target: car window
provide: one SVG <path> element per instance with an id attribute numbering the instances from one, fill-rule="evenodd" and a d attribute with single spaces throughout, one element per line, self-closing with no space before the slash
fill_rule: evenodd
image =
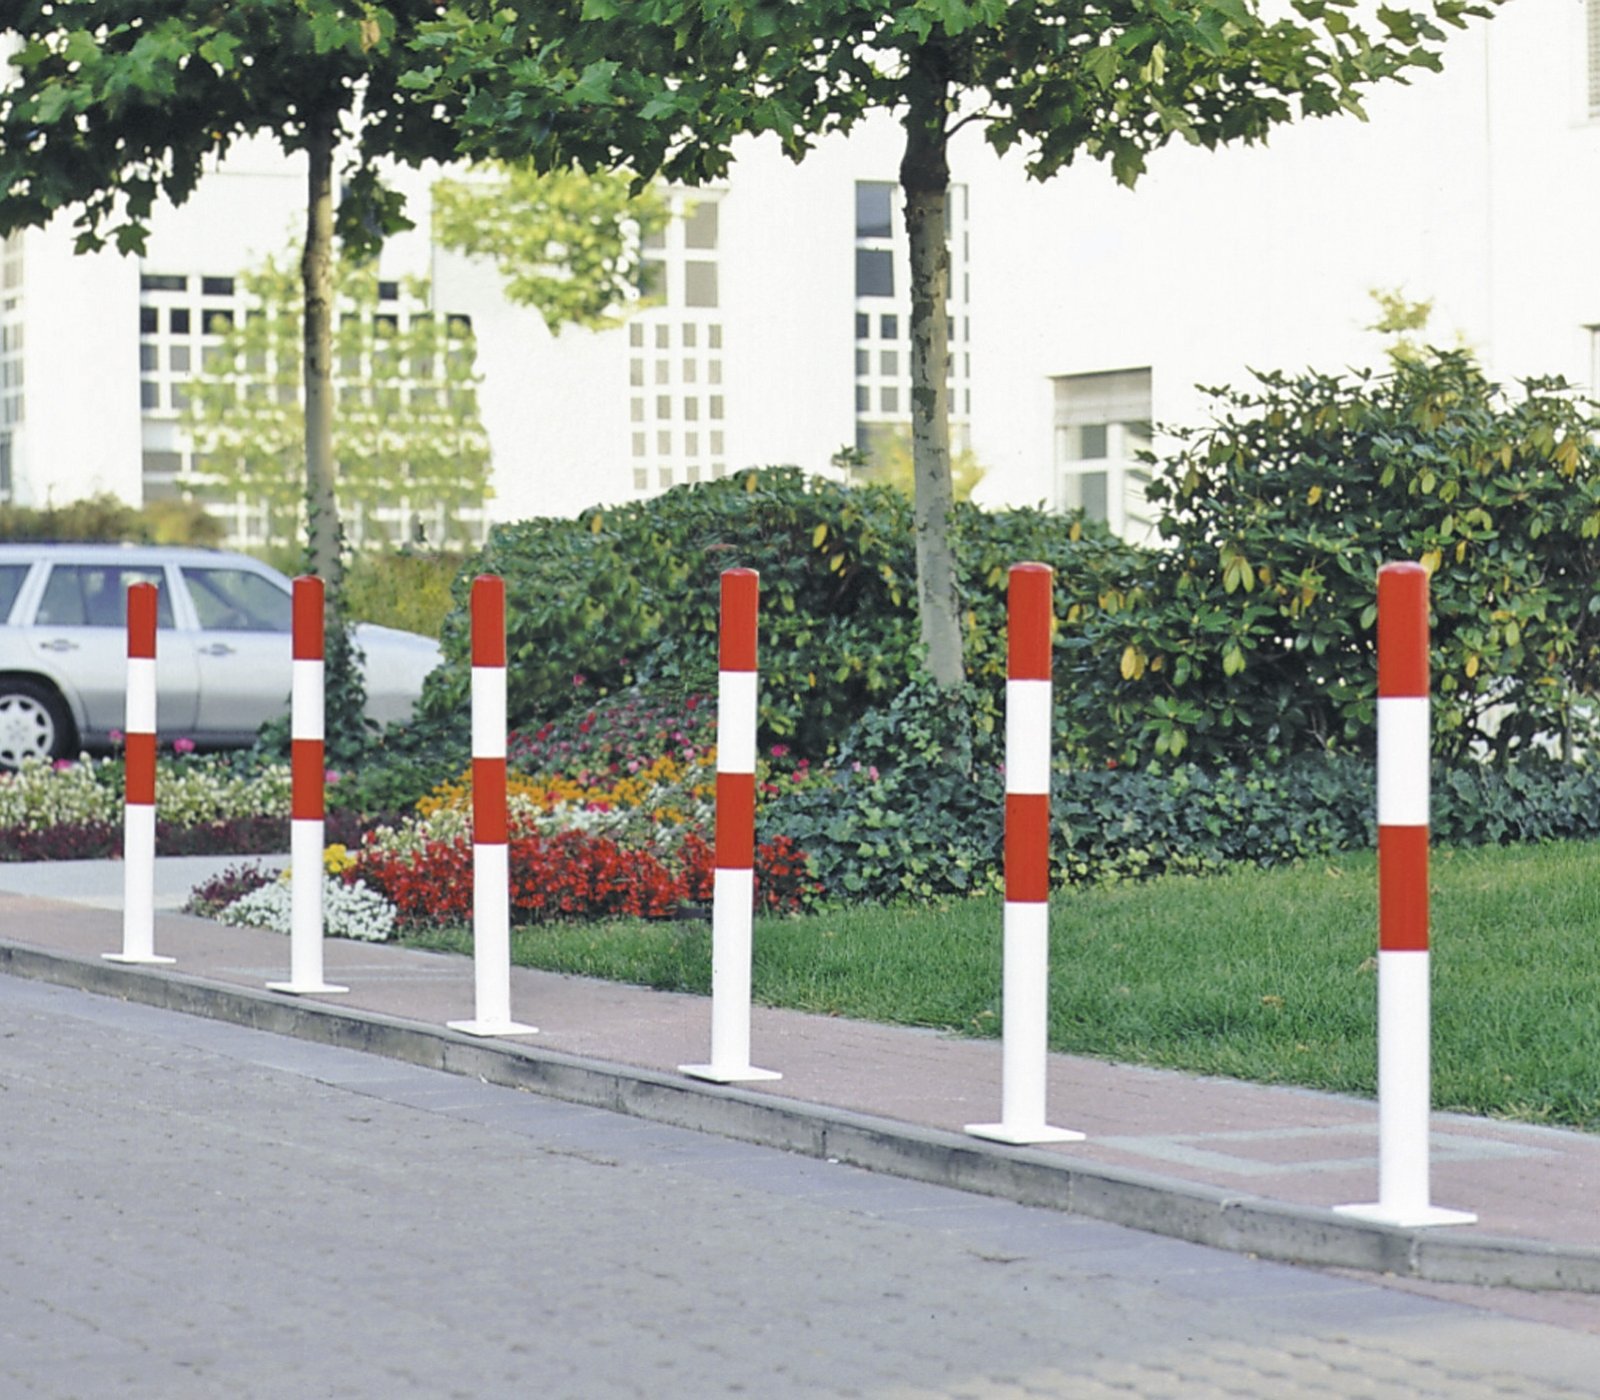
<path id="1" fill-rule="evenodd" d="M 292 602 L 289 594 L 263 576 L 246 570 L 210 567 L 187 567 L 182 570 L 202 629 L 210 630 L 252 631 L 288 633 L 292 624 Z"/>
<path id="2" fill-rule="evenodd" d="M 0 568 L 0 625 L 4 625 L 20 591 L 23 582 L 31 566 L 27 564 L 2 564 Z"/>
<path id="3" fill-rule="evenodd" d="M 148 582 L 158 586 L 157 627 L 169 630 L 173 625 L 171 603 L 165 585 L 164 571 L 158 566 L 94 565 L 57 564 L 52 567 L 35 621 L 36 625 L 125 627 L 127 616 L 127 588 L 135 583 Z"/>

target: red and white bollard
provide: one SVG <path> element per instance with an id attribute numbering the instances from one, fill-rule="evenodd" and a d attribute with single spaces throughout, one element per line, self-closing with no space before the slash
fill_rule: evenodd
<path id="1" fill-rule="evenodd" d="M 686 1075 L 721 1083 L 779 1079 L 780 1073 L 753 1067 L 750 1062 L 751 983 L 754 891 L 754 817 L 758 679 L 757 666 L 759 575 L 753 570 L 735 567 L 721 574 L 713 931 L 711 1063 L 679 1066 Z"/>
<path id="2" fill-rule="evenodd" d="M 504 581 L 495 575 L 478 575 L 471 588 L 471 689 L 473 844 L 473 908 L 475 1015 L 473 1020 L 448 1022 L 451 1028 L 483 1037 L 536 1033 L 536 1027 L 512 1021 L 510 1007 L 510 937 L 507 787 L 506 613 Z"/>
<path id="3" fill-rule="evenodd" d="M 130 963 L 173 963 L 175 959 L 154 954 L 154 893 L 156 798 L 156 729 L 157 701 L 156 650 L 158 595 L 156 584 L 144 582 L 130 585 L 127 596 L 127 683 L 125 703 L 125 783 L 123 952 L 103 955 L 108 960 Z"/>
<path id="4" fill-rule="evenodd" d="M 1082 1140 L 1085 1134 L 1046 1124 L 1050 851 L 1050 794 L 1052 699 L 1052 571 L 1046 564 L 1022 562 L 1010 570 L 1008 597 L 1008 676 L 1006 688 L 1006 779 L 1004 857 L 1006 891 L 1003 918 L 1002 1053 L 1002 1117 L 1000 1123 L 967 1125 L 969 1134 L 1014 1145 Z"/>
<path id="5" fill-rule="evenodd" d="M 291 964 L 290 981 L 266 983 L 270 989 L 296 994 L 328 994 L 348 991 L 347 987 L 329 984 L 324 979 L 323 855 L 325 822 L 325 681 L 324 658 L 325 623 L 324 586 L 321 579 L 303 575 L 293 581 L 291 689 Z"/>
<path id="6" fill-rule="evenodd" d="M 1429 1187 L 1430 1059 L 1429 903 L 1430 743 L 1428 573 L 1420 563 L 1395 563 L 1380 567 L 1378 578 L 1377 788 L 1379 909 L 1378 1002 L 1379 1201 L 1336 1208 L 1340 1213 L 1397 1226 L 1420 1226 L 1473 1223 L 1475 1214 L 1432 1207 Z"/>

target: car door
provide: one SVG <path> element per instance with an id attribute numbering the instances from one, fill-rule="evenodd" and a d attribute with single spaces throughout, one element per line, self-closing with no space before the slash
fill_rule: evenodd
<path id="1" fill-rule="evenodd" d="M 269 576 L 231 563 L 181 565 L 180 571 L 199 629 L 193 636 L 199 683 L 198 733 L 209 739 L 249 740 L 263 723 L 287 713 L 290 693 L 292 605 L 290 594 Z"/>
<path id="2" fill-rule="evenodd" d="M 178 641 L 165 571 L 159 564 L 52 561 L 31 626 L 27 628 L 28 645 L 41 672 L 57 680 L 65 694 L 76 693 L 84 712 L 86 731 L 98 737 L 122 728 L 125 723 L 127 671 L 127 589 L 136 582 L 150 582 L 158 586 L 157 647 L 157 725 L 162 737 L 180 737 L 191 732 L 196 718 L 197 687 L 193 653 Z"/>

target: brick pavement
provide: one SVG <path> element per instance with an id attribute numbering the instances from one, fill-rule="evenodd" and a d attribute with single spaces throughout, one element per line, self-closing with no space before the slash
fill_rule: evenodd
<path id="1" fill-rule="evenodd" d="M 1052 1055 L 1050 1069 L 1051 1122 L 1084 1130 L 1087 1141 L 1020 1154 L 1151 1182 L 1209 1188 L 1230 1200 L 1280 1203 L 1313 1220 L 1342 1202 L 1372 1199 L 1376 1189 L 1375 1106 L 1366 1101 Z M 999 1044 L 757 1007 L 753 1027 L 753 1058 L 785 1074 L 777 1083 L 740 1091 L 758 1101 L 842 1110 L 946 1135 L 996 1115 L 999 1097 Z M 1431 1240 L 1501 1238 L 1571 1252 L 1600 1251 L 1600 1214 L 1592 1206 L 1600 1171 L 1600 1140 L 1586 1134 L 1437 1114 L 1434 1125 L 1434 1201 L 1478 1212 L 1479 1225 L 1428 1232 Z M 527 1056 L 556 1052 L 675 1077 L 676 1065 L 704 1058 L 709 1036 L 709 1005 L 704 999 L 515 969 L 513 1014 L 540 1027 L 540 1034 L 520 1041 Z M 463 958 L 333 940 L 327 944 L 327 976 L 352 988 L 348 995 L 321 999 L 329 1006 L 435 1028 L 472 1012 L 471 962 Z M 173 974 L 254 992 L 287 970 L 288 943 L 280 936 L 167 914 L 160 916 L 156 947 L 178 958 Z M 119 944 L 116 910 L 30 895 L 0 894 L 0 941 L 90 963 Z M 86 880 L 79 899 L 97 898 Z"/>
<path id="2" fill-rule="evenodd" d="M 0 1393 L 11 1397 L 384 1397 L 538 1394 L 571 1399 L 848 1396 L 885 1400 L 1069 1400 L 1314 1396 L 1384 1400 L 1551 1400 L 1600 1394 L 1600 1338 L 1112 1226 L 702 1135 L 343 1050 L 19 979 L 0 979 L 0 1170 Z"/>

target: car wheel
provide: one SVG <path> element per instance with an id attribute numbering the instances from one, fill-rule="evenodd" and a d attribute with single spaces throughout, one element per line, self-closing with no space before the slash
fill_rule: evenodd
<path id="1" fill-rule="evenodd" d="M 0 681 L 0 768 L 16 769 L 28 758 L 51 760 L 69 756 L 77 743 L 70 713 L 59 694 L 49 686 L 32 680 L 17 678 Z"/>

